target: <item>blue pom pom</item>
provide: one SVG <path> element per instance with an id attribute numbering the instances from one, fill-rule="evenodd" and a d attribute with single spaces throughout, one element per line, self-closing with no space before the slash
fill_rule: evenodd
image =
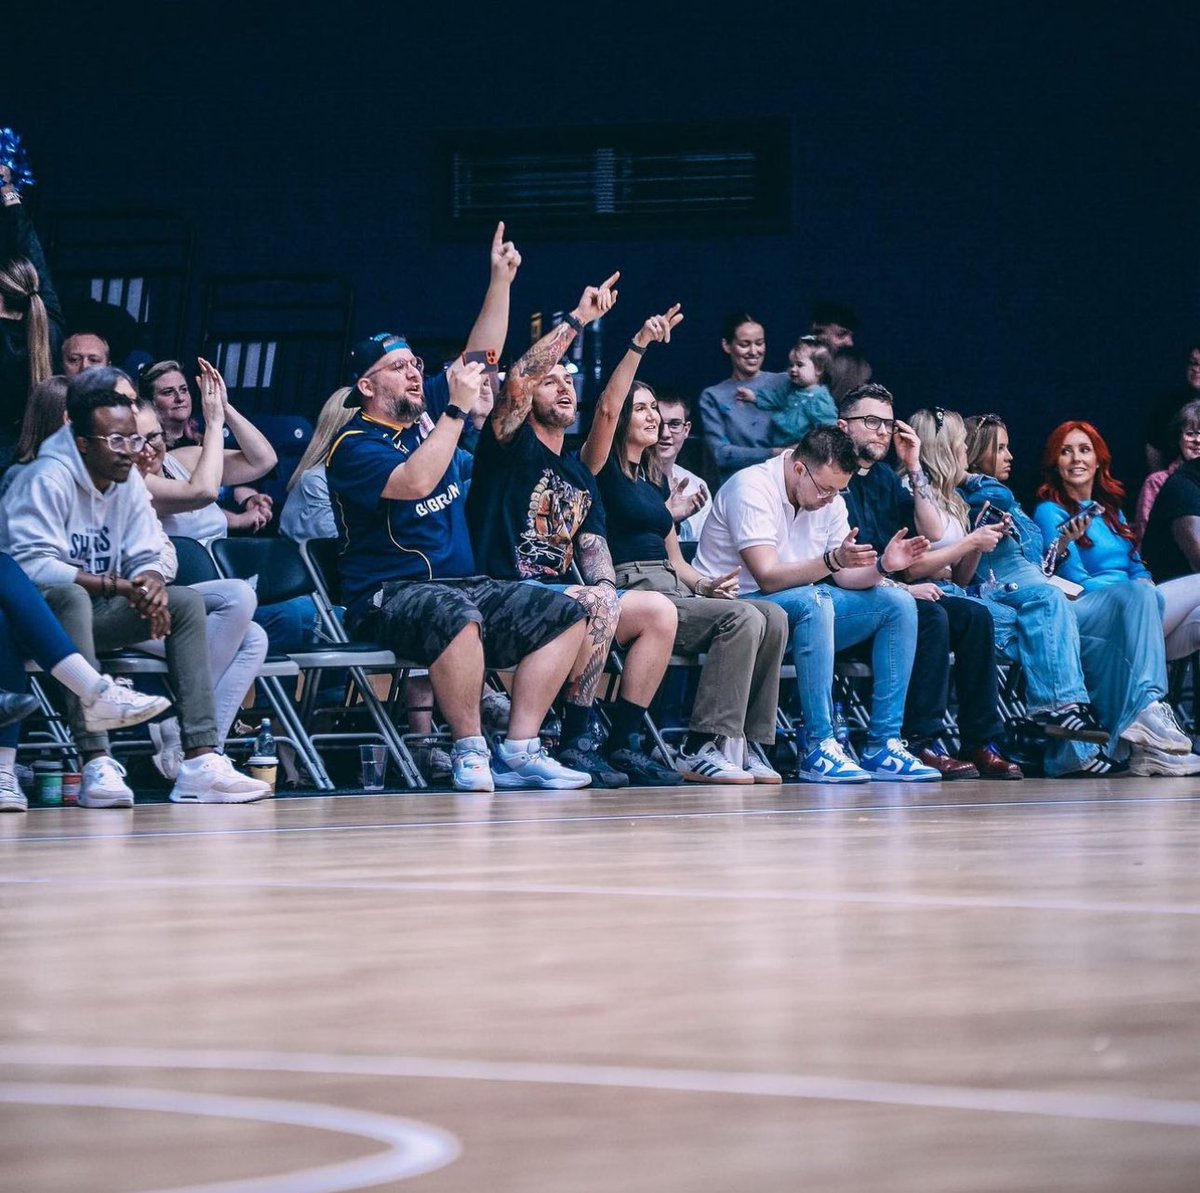
<path id="1" fill-rule="evenodd" d="M 26 152 L 19 135 L 12 128 L 0 128 L 0 164 L 9 168 L 12 173 L 12 186 L 18 191 L 35 185 L 35 180 L 29 164 Z"/>

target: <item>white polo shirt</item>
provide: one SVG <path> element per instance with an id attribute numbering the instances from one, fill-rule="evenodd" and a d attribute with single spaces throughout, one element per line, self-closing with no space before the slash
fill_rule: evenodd
<path id="1" fill-rule="evenodd" d="M 792 462 L 791 451 L 740 471 L 731 476 L 713 498 L 712 510 L 705 523 L 694 562 L 695 568 L 708 578 L 717 578 L 740 566 L 739 595 L 752 595 L 760 590 L 739 552 L 757 545 L 775 545 L 780 562 L 797 563 L 819 559 L 825 551 L 839 546 L 850 532 L 845 502 L 839 494 L 832 503 L 815 510 L 796 510 L 783 487 L 785 470 Z"/>

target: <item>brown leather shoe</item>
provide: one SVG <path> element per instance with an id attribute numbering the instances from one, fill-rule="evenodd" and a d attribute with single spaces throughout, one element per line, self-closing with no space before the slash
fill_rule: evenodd
<path id="1" fill-rule="evenodd" d="M 989 744 L 976 750 L 970 754 L 970 760 L 977 769 L 980 777 L 986 779 L 1009 780 L 1020 780 L 1025 777 L 1018 765 L 1004 758 L 993 743 Z"/>
<path id="2" fill-rule="evenodd" d="M 948 754 L 941 742 L 936 742 L 919 750 L 912 751 L 921 762 L 939 771 L 943 780 L 950 781 L 962 779 L 974 779 L 979 777 L 979 771 L 973 763 L 957 759 Z"/>

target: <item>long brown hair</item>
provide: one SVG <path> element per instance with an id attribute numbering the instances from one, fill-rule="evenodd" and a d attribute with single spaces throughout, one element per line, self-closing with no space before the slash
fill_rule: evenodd
<path id="1" fill-rule="evenodd" d="M 69 385 L 66 376 L 54 375 L 32 386 L 26 406 L 15 451 L 15 458 L 18 463 L 29 463 L 35 458 L 42 443 L 64 425 Z"/>
<path id="2" fill-rule="evenodd" d="M 626 447 L 635 397 L 639 391 L 646 391 L 657 405 L 657 396 L 651 385 L 635 380 L 620 411 L 614 433 L 613 446 L 609 455 L 615 454 L 617 464 L 623 474 L 633 481 L 637 479 L 635 467 L 629 463 Z M 657 486 L 661 482 L 662 474 L 657 461 L 654 444 L 643 450 L 638 466 L 650 483 Z"/>
<path id="3" fill-rule="evenodd" d="M 1043 452 L 1041 463 L 1043 480 L 1037 491 L 1037 499 L 1058 503 L 1073 516 L 1080 512 L 1082 505 L 1067 494 L 1058 470 L 1058 462 L 1067 436 L 1080 431 L 1090 440 L 1096 456 L 1097 468 L 1094 485 L 1093 499 L 1103 508 L 1103 519 L 1112 532 L 1131 543 L 1135 542 L 1134 532 L 1120 517 L 1120 506 L 1126 495 L 1123 485 L 1113 477 L 1111 470 L 1112 456 L 1109 447 L 1095 426 L 1083 420 L 1071 420 L 1061 424 L 1051 432 Z M 1094 545 L 1086 534 L 1078 540 L 1079 545 L 1086 548 Z"/>
<path id="4" fill-rule="evenodd" d="M 30 389 L 52 375 L 48 314 L 40 293 L 40 279 L 36 268 L 28 258 L 16 256 L 0 267 L 0 290 L 6 307 L 19 314 L 25 323 L 30 385 Z"/>

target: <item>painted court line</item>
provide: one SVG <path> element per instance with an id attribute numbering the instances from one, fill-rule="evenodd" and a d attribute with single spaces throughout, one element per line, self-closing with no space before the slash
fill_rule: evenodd
<path id="1" fill-rule="evenodd" d="M 788 808 L 736 809 L 716 811 L 664 812 L 636 812 L 568 816 L 512 817 L 498 816 L 473 819 L 451 819 L 344 824 L 278 826 L 220 829 L 175 829 L 65 834 L 50 836 L 0 836 L 0 846 L 70 843 L 109 840 L 150 840 L 186 838 L 398 831 L 445 828 L 492 827 L 560 824 L 619 823 L 818 815 L 1010 810 L 1017 808 L 1042 809 L 1072 809 L 1091 806 L 1128 808 L 1141 805 L 1186 804 L 1200 802 L 1200 796 L 1150 796 L 1137 798 L 1104 796 L 1051 800 L 968 802 L 928 804 L 887 803 L 867 805 L 803 806 Z M 342 796 L 332 797 L 305 797 L 333 799 L 380 798 L 375 796 Z M 45 813 L 63 814 L 61 809 L 39 809 Z M 272 805 L 255 804 L 257 808 L 268 811 Z M 119 816 L 123 813 L 102 812 L 98 815 Z M 165 805 L 142 805 L 146 807 L 169 807 Z"/>
<path id="2" fill-rule="evenodd" d="M 121 879 L 0 877 L 0 886 L 119 890 L 244 890 L 310 892 L 349 892 L 532 895 L 684 900 L 682 901 L 820 903 L 935 909 L 1004 910 L 1105 914 L 1200 916 L 1200 904 L 1174 904 L 985 896 L 926 895 L 848 890 L 756 888 L 743 889 L 612 886 L 481 881 L 466 882 L 381 880 L 337 881 L 279 881 L 248 879 Z"/>
<path id="3" fill-rule="evenodd" d="M 354 1160 L 275 1175 L 166 1188 L 146 1193 L 345 1193 L 431 1172 L 453 1162 L 461 1152 L 458 1142 L 451 1134 L 420 1122 L 337 1106 L 241 1096 L 215 1095 L 151 1088 L 112 1087 L 75 1083 L 0 1083 L 0 1102 L 24 1105 L 83 1107 L 180 1114 L 306 1127 L 359 1137 L 388 1145 L 386 1151 Z"/>
<path id="4" fill-rule="evenodd" d="M 939 1085 L 810 1075 L 393 1056 L 357 1056 L 340 1054 L 70 1046 L 0 1046 L 0 1064 L 42 1066 L 291 1073 L 627 1089 L 666 1092 L 841 1102 L 911 1108 L 1022 1115 L 1054 1119 L 1195 1128 L 1200 1127 L 1200 1103 L 1121 1095 Z"/>

